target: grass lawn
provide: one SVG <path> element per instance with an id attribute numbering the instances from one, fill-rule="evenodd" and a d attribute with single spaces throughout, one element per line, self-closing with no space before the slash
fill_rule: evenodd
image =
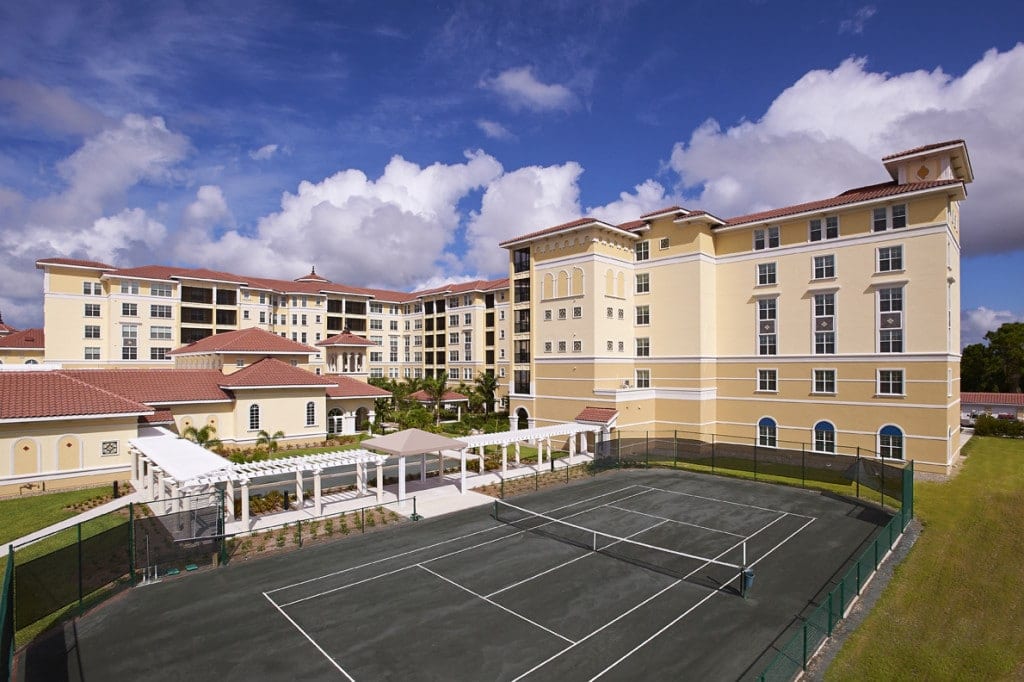
<path id="1" fill-rule="evenodd" d="M 101 487 L 0 500 L 0 518 L 3 522 L 0 526 L 0 545 L 4 545 L 16 539 L 78 514 L 80 512 L 64 508 L 76 504 L 111 493 L 111 486 L 107 485 Z"/>
<path id="2" fill-rule="evenodd" d="M 826 680 L 1007 680 L 1024 678 L 1024 531 L 1024 441 L 974 436 L 965 448 L 966 464 L 958 476 L 945 483 L 919 482 L 916 486 L 915 510 L 925 529 L 906 560 L 896 568 L 894 577 L 869 617 L 847 641 L 827 673 Z"/>

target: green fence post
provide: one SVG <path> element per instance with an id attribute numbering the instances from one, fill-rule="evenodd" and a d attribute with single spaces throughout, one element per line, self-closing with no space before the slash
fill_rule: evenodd
<path id="1" fill-rule="evenodd" d="M 365 507 L 364 507 L 362 508 L 361 509 L 361 516 L 360 529 L 362 533 L 365 533 Z"/>
<path id="2" fill-rule="evenodd" d="M 806 487 L 806 467 L 805 454 L 806 444 L 801 442 L 801 487 Z"/>
<path id="3" fill-rule="evenodd" d="M 837 621 L 843 618 L 845 611 L 846 606 L 845 591 L 845 576 L 841 580 L 839 585 L 840 609 L 838 614 Z"/>
<path id="4" fill-rule="evenodd" d="M 808 638 L 807 633 L 808 627 L 806 623 L 802 627 L 802 638 L 803 642 L 802 651 L 802 662 L 801 666 L 803 670 L 806 670 L 806 666 L 808 658 Z"/>
<path id="5" fill-rule="evenodd" d="M 674 429 L 673 436 L 673 468 L 678 468 L 678 431 Z"/>
<path id="6" fill-rule="evenodd" d="M 755 481 L 757 480 L 758 448 L 758 440 L 755 438 L 753 450 L 754 451 L 753 464 L 753 477 Z"/>
<path id="7" fill-rule="evenodd" d="M 856 565 L 856 591 L 857 595 L 861 594 L 862 585 L 861 570 L 861 563 L 858 558 Z"/>
<path id="8" fill-rule="evenodd" d="M 500 481 L 500 498 L 503 499 L 505 498 L 505 479 L 503 474 L 502 477 Z"/>
<path id="9" fill-rule="evenodd" d="M 81 614 L 83 607 L 83 572 L 82 549 L 82 523 L 76 524 L 77 532 L 77 552 L 78 574 L 78 603 L 79 611 Z"/>
<path id="10" fill-rule="evenodd" d="M 881 464 L 881 483 L 880 487 L 881 491 L 881 504 L 884 508 L 885 488 L 885 475 L 886 465 L 884 461 Z"/>
<path id="11" fill-rule="evenodd" d="M 650 454 L 649 439 L 649 431 L 645 431 L 645 468 L 649 468 L 649 458 Z"/>
<path id="12" fill-rule="evenodd" d="M 534 473 L 535 481 L 535 491 L 539 490 L 539 472 L 535 471 Z"/>
<path id="13" fill-rule="evenodd" d="M 855 496 L 858 500 L 860 497 L 860 478 L 862 470 L 862 463 L 861 459 L 860 446 L 857 446 L 856 455 L 855 480 Z"/>
<path id="14" fill-rule="evenodd" d="M 828 611 L 827 634 L 830 638 L 832 636 L 833 622 L 833 598 L 834 590 L 828 593 Z"/>
<path id="15" fill-rule="evenodd" d="M 219 489 L 220 506 L 220 510 L 218 514 L 218 533 L 220 537 L 219 549 L 220 553 L 219 561 L 220 565 L 226 565 L 228 557 L 226 541 L 226 489 Z M 232 505 L 234 505 L 234 499 L 232 498 Z"/>
<path id="16" fill-rule="evenodd" d="M 716 441 L 716 440 L 714 432 L 711 436 L 711 470 L 713 474 L 715 471 Z"/>
<path id="17" fill-rule="evenodd" d="M 129 572 L 132 586 L 136 586 L 135 563 L 135 545 L 134 522 L 133 503 L 129 503 L 129 525 L 128 554 Z"/>

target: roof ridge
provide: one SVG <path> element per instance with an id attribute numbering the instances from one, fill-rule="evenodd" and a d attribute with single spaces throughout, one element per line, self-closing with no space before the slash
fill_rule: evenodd
<path id="1" fill-rule="evenodd" d="M 57 374 L 71 381 L 81 385 L 98 391 L 112 397 L 131 403 L 140 407 L 145 411 L 154 412 L 155 410 L 150 406 L 114 392 L 97 385 L 88 382 L 71 375 L 62 370 L 56 370 Z"/>

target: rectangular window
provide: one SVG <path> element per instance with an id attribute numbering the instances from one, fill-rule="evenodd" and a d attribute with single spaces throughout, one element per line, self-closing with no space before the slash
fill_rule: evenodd
<path id="1" fill-rule="evenodd" d="M 898 229 L 905 228 L 907 224 L 906 205 L 904 204 L 899 204 L 891 206 L 891 219 L 892 229 Z"/>
<path id="2" fill-rule="evenodd" d="M 372 330 L 383 330 L 383 321 L 379 319 L 371 319 L 369 322 L 369 328 Z"/>
<path id="3" fill-rule="evenodd" d="M 552 342 L 548 341 L 544 342 L 544 352 L 549 354 L 552 350 Z"/>
<path id="4" fill-rule="evenodd" d="M 150 292 L 152 296 L 165 297 L 172 297 L 172 286 L 168 283 L 152 283 L 150 286 Z"/>
<path id="5" fill-rule="evenodd" d="M 872 216 L 872 228 L 874 232 L 881 232 L 890 229 L 901 229 L 906 227 L 907 221 L 906 204 L 898 204 L 888 207 L 881 207 L 873 209 Z"/>
<path id="6" fill-rule="evenodd" d="M 835 316 L 835 293 L 828 293 L 814 294 L 814 307 L 815 317 L 830 316 Z"/>
<path id="7" fill-rule="evenodd" d="M 636 388 L 649 388 L 651 384 L 651 375 L 649 369 L 637 369 L 635 372 L 635 376 Z"/>
<path id="8" fill-rule="evenodd" d="M 578 306 L 574 307 L 573 308 L 573 317 L 574 319 L 578 319 L 582 318 L 582 307 Z"/>
<path id="9" fill-rule="evenodd" d="M 813 322 L 815 331 L 815 354 L 835 354 L 835 293 L 814 294 L 814 318 Z"/>
<path id="10" fill-rule="evenodd" d="M 152 326 L 150 329 L 150 339 L 172 339 L 172 328 L 168 326 Z"/>
<path id="11" fill-rule="evenodd" d="M 463 317 L 463 324 L 466 325 L 471 325 L 472 323 L 472 313 L 465 313 Z"/>
<path id="12" fill-rule="evenodd" d="M 895 287 L 878 290 L 879 314 L 879 352 L 888 353 L 894 353 L 903 352 L 903 313 L 904 307 L 902 287 Z"/>
<path id="13" fill-rule="evenodd" d="M 816 280 L 825 279 L 830 279 L 835 277 L 835 258 L 833 254 L 826 254 L 828 255 L 815 256 L 813 260 L 814 273 L 812 278 Z"/>
<path id="14" fill-rule="evenodd" d="M 836 373 L 834 369 L 815 369 L 813 373 L 814 375 L 814 381 L 813 392 L 824 394 L 836 394 Z"/>
<path id="15" fill-rule="evenodd" d="M 92 283 L 88 282 L 83 282 L 83 294 L 86 295 L 91 295 L 92 293 Z"/>
<path id="16" fill-rule="evenodd" d="M 660 239 L 659 248 L 662 250 L 668 249 L 670 245 L 670 237 L 664 237 Z"/>
<path id="17" fill-rule="evenodd" d="M 650 323 L 650 305 L 643 305 L 641 306 L 636 306 L 636 320 L 635 324 L 640 326 L 649 325 Z"/>
<path id="18" fill-rule="evenodd" d="M 552 310 L 548 309 L 544 310 L 544 320 L 547 321 L 551 321 L 552 319 Z"/>
<path id="19" fill-rule="evenodd" d="M 170 352 L 170 348 L 166 347 L 154 347 L 150 349 L 150 360 L 165 360 L 169 358 L 168 353 Z"/>
<path id="20" fill-rule="evenodd" d="M 259 323 L 263 324 L 266 323 L 266 315 L 265 311 L 259 311 Z"/>
<path id="21" fill-rule="evenodd" d="M 887 247 L 882 247 L 877 250 L 878 257 L 877 264 L 877 272 L 890 272 L 903 270 L 902 255 L 902 245 Z"/>
<path id="22" fill-rule="evenodd" d="M 609 319 L 613 319 L 614 315 L 614 310 L 612 307 L 608 307 L 607 309 L 606 307 L 606 317 Z"/>
<path id="23" fill-rule="evenodd" d="M 100 329 L 99 325 L 85 325 L 84 332 L 84 338 L 91 339 L 100 339 Z"/>
<path id="24" fill-rule="evenodd" d="M 248 310 L 244 310 L 243 313 L 243 319 L 247 320 L 250 319 L 250 311 Z"/>
<path id="25" fill-rule="evenodd" d="M 837 216 L 833 216 L 822 219 L 813 219 L 809 221 L 809 241 L 820 241 L 824 239 L 836 239 L 839 235 L 839 222 Z"/>
<path id="26" fill-rule="evenodd" d="M 649 260 L 649 241 L 642 241 L 635 244 L 635 259 L 637 262 Z"/>
<path id="27" fill-rule="evenodd" d="M 448 343 L 451 344 L 459 344 L 459 332 L 449 332 Z"/>
<path id="28" fill-rule="evenodd" d="M 777 369 L 758 369 L 758 391 L 769 392 L 777 392 Z"/>
<path id="29" fill-rule="evenodd" d="M 460 319 L 458 314 L 449 315 L 449 326 L 455 327 L 459 325 L 459 319 Z"/>
<path id="30" fill-rule="evenodd" d="M 449 350 L 449 362 L 459 362 L 460 353 L 459 350 Z"/>
<path id="31" fill-rule="evenodd" d="M 558 352 L 561 353 L 565 353 L 566 351 L 567 345 L 565 341 L 558 341 L 557 348 L 558 346 Z"/>
<path id="32" fill-rule="evenodd" d="M 156 318 L 161 318 L 170 319 L 172 316 L 172 307 L 169 305 L 150 305 L 150 316 Z"/>
<path id="33" fill-rule="evenodd" d="M 139 292 L 139 283 L 136 281 L 127 280 L 123 280 L 120 284 L 120 293 L 125 294 L 130 294 L 137 295 Z"/>
<path id="34" fill-rule="evenodd" d="M 574 340 L 573 343 L 573 352 L 582 352 L 582 341 L 580 340 Z"/>
<path id="35" fill-rule="evenodd" d="M 650 289 L 650 277 L 649 273 L 641 273 L 636 275 L 635 280 L 636 287 L 635 289 L 635 293 L 640 294 L 645 293 L 649 293 Z"/>
<path id="36" fill-rule="evenodd" d="M 473 372 L 472 368 L 467 367 L 463 369 L 463 380 L 467 381 L 471 381 L 473 378 Z"/>
<path id="37" fill-rule="evenodd" d="M 514 303 L 526 303 L 530 301 L 531 295 L 529 278 L 523 278 L 521 279 L 517 279 L 514 284 Z"/>
<path id="38" fill-rule="evenodd" d="M 564 308 L 559 308 L 558 311 L 558 318 L 559 320 L 563 320 L 567 319 L 567 310 Z"/>
<path id="39" fill-rule="evenodd" d="M 624 341 L 618 341 L 617 347 L 619 352 L 624 352 Z"/>
<path id="40" fill-rule="evenodd" d="M 513 267 L 514 273 L 518 273 L 527 272 L 530 267 L 530 248 L 523 248 L 513 251 Z"/>
<path id="41" fill-rule="evenodd" d="M 291 324 L 294 326 L 298 324 L 298 314 L 294 313 L 291 316 Z M 378 319 L 378 325 L 380 321 Z M 376 327 L 379 328 L 381 327 Z"/>
<path id="42" fill-rule="evenodd" d="M 753 230 L 753 240 L 754 250 L 762 250 L 774 248 L 778 248 L 780 244 L 780 229 L 777 225 L 772 227 L 762 228 Z"/>
<path id="43" fill-rule="evenodd" d="M 770 263 L 762 263 L 757 265 L 757 282 L 759 286 L 770 285 L 774 285 L 777 283 L 776 274 L 776 265 L 775 261 Z"/>
<path id="44" fill-rule="evenodd" d="M 378 314 L 383 313 L 383 304 L 378 302 L 370 302 L 369 307 L 369 312 Z"/>
<path id="45" fill-rule="evenodd" d="M 815 332 L 815 354 L 835 354 L 836 350 L 835 336 L 835 332 Z"/>
<path id="46" fill-rule="evenodd" d="M 609 353 L 610 352 L 614 350 L 614 343 L 611 339 L 606 342 L 606 349 Z"/>
<path id="47" fill-rule="evenodd" d="M 84 360 L 100 360 L 100 347 L 84 347 Z"/>
<path id="48" fill-rule="evenodd" d="M 758 299 L 758 355 L 777 355 L 777 298 Z"/>
<path id="49" fill-rule="evenodd" d="M 119 453 L 119 442 L 115 440 L 113 441 L 101 441 L 101 456 L 105 457 L 112 456 L 117 456 Z"/>
<path id="50" fill-rule="evenodd" d="M 636 356 L 639 357 L 650 357 L 650 341 L 649 337 L 640 337 L 635 340 Z"/>
<path id="51" fill-rule="evenodd" d="M 102 284 L 97 282 L 92 284 L 92 295 L 98 295 L 96 296 L 103 295 Z"/>
<path id="52" fill-rule="evenodd" d="M 137 360 L 138 356 L 137 351 L 137 346 L 122 346 L 122 360 Z"/>
<path id="53" fill-rule="evenodd" d="M 620 307 L 617 311 L 617 318 L 620 320 L 624 320 L 624 309 Z"/>
<path id="54" fill-rule="evenodd" d="M 904 387 L 903 370 L 878 370 L 878 391 L 879 395 L 904 395 Z"/>
<path id="55" fill-rule="evenodd" d="M 370 362 L 375 363 L 379 363 L 383 361 L 383 351 L 371 351 L 369 355 L 370 355 Z"/>
<path id="56" fill-rule="evenodd" d="M 121 316 L 129 316 L 133 317 L 138 315 L 138 308 L 137 304 L 133 303 L 122 303 L 122 309 Z"/>

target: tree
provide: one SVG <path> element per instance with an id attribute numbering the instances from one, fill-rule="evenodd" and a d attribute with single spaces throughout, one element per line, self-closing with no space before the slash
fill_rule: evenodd
<path id="1" fill-rule="evenodd" d="M 995 359 L 989 348 L 982 343 L 967 345 L 962 351 L 961 364 L 961 390 L 971 392 L 999 392 L 1001 381 L 1000 372 Z"/>
<path id="2" fill-rule="evenodd" d="M 447 378 L 442 374 L 434 377 L 428 377 L 422 380 L 422 388 L 427 394 L 431 401 L 435 417 L 435 424 L 440 422 L 440 408 L 447 390 Z"/>
<path id="3" fill-rule="evenodd" d="M 278 451 L 278 443 L 277 441 L 285 436 L 284 432 L 279 430 L 271 434 L 264 430 L 259 430 L 256 442 L 256 447 L 266 446 L 268 451 L 272 453 Z"/>
<path id="4" fill-rule="evenodd" d="M 222 444 L 220 440 L 213 437 L 216 432 L 216 427 L 211 424 L 208 424 L 198 429 L 193 426 L 186 427 L 181 437 L 191 441 L 205 448 L 210 449 L 218 447 Z"/>
<path id="5" fill-rule="evenodd" d="M 475 390 L 481 397 L 483 401 L 485 413 L 494 409 L 495 394 L 499 387 L 499 382 L 493 373 L 483 372 L 477 376 L 475 383 Z"/>
<path id="6" fill-rule="evenodd" d="M 997 330 L 986 333 L 985 338 L 989 343 L 989 350 L 1001 379 L 1002 389 L 1008 392 L 1020 393 L 1022 389 L 1021 382 L 1024 371 L 1024 323 L 1020 322 L 1004 323 Z"/>

